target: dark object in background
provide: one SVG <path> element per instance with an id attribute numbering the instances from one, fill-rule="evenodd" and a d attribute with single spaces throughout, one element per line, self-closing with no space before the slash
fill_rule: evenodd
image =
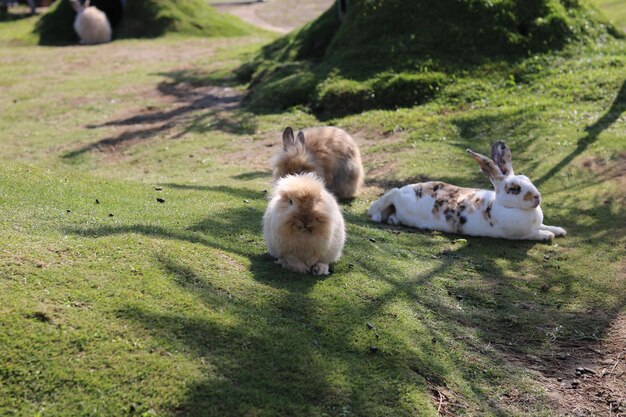
<path id="1" fill-rule="evenodd" d="M 123 15 L 123 7 L 122 0 L 91 0 L 90 5 L 96 7 L 105 13 L 110 23 L 112 28 L 117 27 Z"/>

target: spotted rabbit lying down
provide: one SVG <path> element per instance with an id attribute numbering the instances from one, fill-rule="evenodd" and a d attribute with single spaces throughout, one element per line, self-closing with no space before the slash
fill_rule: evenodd
<path id="1" fill-rule="evenodd" d="M 563 228 L 543 225 L 543 214 L 540 207 L 541 195 L 537 189 L 525 175 L 514 175 L 511 160 L 510 148 L 501 140 L 492 145 L 492 159 L 467 149 L 493 184 L 495 191 L 459 187 L 441 182 L 432 181 L 408 185 L 392 189 L 372 204 L 368 212 L 373 221 L 397 224 L 432 230 L 476 236 L 483 236 L 519 240 L 550 240 L 557 236 L 565 236 L 566 232 Z"/>

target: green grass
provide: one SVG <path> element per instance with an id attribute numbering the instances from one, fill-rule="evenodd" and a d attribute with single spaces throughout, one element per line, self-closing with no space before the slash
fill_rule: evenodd
<path id="1" fill-rule="evenodd" d="M 187 0 L 180 2 L 169 0 L 140 0 L 127 3 L 124 11 L 124 15 L 118 27 L 114 28 L 113 35 L 115 39 L 134 38 L 152 38 L 174 33 L 182 35 L 231 37 L 249 35 L 259 31 L 255 28 L 245 23 L 236 17 L 219 13 L 202 0 Z M 39 19 L 35 28 L 35 32 L 39 37 L 38 42 L 42 45 L 61 45 L 76 44 L 79 40 L 71 25 L 76 15 L 68 0 L 59 0 Z"/>
<path id="2" fill-rule="evenodd" d="M 626 240 L 623 177 L 626 95 L 626 42 L 612 39 L 592 45 L 572 45 L 555 54 L 528 56 L 511 66 L 496 62 L 449 81 L 428 104 L 396 110 L 374 110 L 329 121 L 363 137 L 367 187 L 355 203 L 341 206 L 349 229 L 345 253 L 329 278 L 306 277 L 279 269 L 266 254 L 260 224 L 271 179 L 266 163 L 286 125 L 302 126 L 323 123 L 299 108 L 259 115 L 244 108 L 210 108 L 217 93 L 207 85 L 228 85 L 232 94 L 245 91 L 230 74 L 261 45 L 271 40 L 265 35 L 228 39 L 174 38 L 120 41 L 97 47 L 46 48 L 24 45 L 13 37 L 33 20 L 1 23 L 0 122 L 0 347 L 0 416 L 154 415 L 231 416 L 382 416 L 437 415 L 438 391 L 452 399 L 443 406 L 454 415 L 554 415 L 555 409 L 535 374 L 522 364 L 526 354 L 547 361 L 573 344 L 602 338 L 616 316 L 624 313 Z M 457 236 L 387 227 L 368 222 L 365 213 L 371 201 L 392 185 L 422 178 L 440 179 L 465 186 L 489 186 L 463 149 L 469 146 L 484 153 L 499 138 L 511 145 L 516 170 L 529 176 L 543 193 L 546 223 L 567 227 L 568 236 L 548 244 L 467 237 L 464 244 Z"/>
<path id="3" fill-rule="evenodd" d="M 623 2 L 619 0 L 596 0 L 597 5 L 607 16 L 610 21 L 623 31 L 626 31 L 626 9 L 623 4 Z"/>
<path id="4" fill-rule="evenodd" d="M 251 60 L 239 69 L 239 77 L 250 84 L 249 104 L 259 112 L 280 111 L 296 105 L 306 106 L 322 118 L 327 118 L 356 113 L 371 109 L 391 109 L 409 107 L 429 101 L 443 90 L 446 78 L 481 77 L 485 65 L 491 73 L 495 64 L 509 66 L 534 54 L 561 50 L 572 42 L 602 42 L 610 38 L 623 36 L 586 0 L 576 1 L 540 0 L 532 1 L 495 1 L 483 0 L 467 1 L 443 0 L 438 2 L 389 0 L 356 0 L 351 2 L 344 20 L 340 24 L 334 7 L 306 26 L 282 37 L 265 47 Z"/>

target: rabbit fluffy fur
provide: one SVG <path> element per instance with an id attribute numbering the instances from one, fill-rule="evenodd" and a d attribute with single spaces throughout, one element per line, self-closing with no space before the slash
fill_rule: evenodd
<path id="1" fill-rule="evenodd" d="M 311 172 L 305 174 L 289 175 L 278 180 L 270 197 L 270 201 L 263 218 L 263 228 L 264 238 L 270 254 L 282 266 L 293 271 L 318 275 L 329 275 L 329 265 L 339 259 L 342 253 L 345 239 L 345 230 L 344 221 L 335 198 L 325 189 L 323 181 Z"/>
<path id="2" fill-rule="evenodd" d="M 352 137 L 343 130 L 333 127 L 317 127 L 305 129 L 298 132 L 296 141 L 292 127 L 287 127 L 283 133 L 283 150 L 272 158 L 271 162 L 274 178 L 279 178 L 289 174 L 294 174 L 306 172 L 313 172 L 323 179 L 328 189 L 340 199 L 352 198 L 357 195 L 363 180 L 363 170 L 360 152 Z"/>
<path id="3" fill-rule="evenodd" d="M 93 6 L 89 6 L 89 0 L 85 1 L 84 5 L 81 5 L 78 0 L 69 0 L 77 14 L 73 26 L 80 39 L 80 44 L 96 44 L 110 42 L 112 37 L 112 29 L 105 13 Z"/>
<path id="4" fill-rule="evenodd" d="M 368 212 L 374 222 L 384 222 L 452 233 L 519 240 L 550 240 L 557 236 L 565 236 L 566 232 L 563 228 L 543 225 L 543 214 L 540 207 L 541 195 L 537 189 L 525 175 L 514 175 L 510 150 L 504 142 L 498 141 L 492 147 L 492 159 L 467 149 L 468 153 L 477 161 L 483 171 L 490 179 L 496 191 L 459 187 L 441 182 L 425 182 L 392 189 L 372 204 Z"/>

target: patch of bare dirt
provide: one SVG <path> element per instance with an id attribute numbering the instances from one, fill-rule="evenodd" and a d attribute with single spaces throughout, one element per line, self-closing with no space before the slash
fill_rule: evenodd
<path id="1" fill-rule="evenodd" d="M 389 175 L 397 165 L 392 154 L 381 152 L 368 153 L 363 151 L 374 145 L 378 145 L 382 143 L 391 144 L 399 142 L 404 139 L 399 135 L 384 135 L 380 133 L 366 130 L 360 130 L 355 132 L 348 131 L 354 139 L 361 150 L 363 162 L 366 172 L 366 182 L 363 188 L 363 195 L 376 195 L 389 188 L 390 184 L 397 187 L 398 183 L 388 179 Z M 246 166 L 253 171 L 270 173 L 270 160 L 272 156 L 282 150 L 282 130 L 273 130 L 243 139 L 241 147 L 232 153 L 222 155 L 224 164 L 232 163 Z M 410 179 L 415 182 L 422 181 L 422 177 Z M 402 185 L 407 184 L 406 180 Z"/>
<path id="2" fill-rule="evenodd" d="M 544 386 L 558 416 L 626 416 L 626 314 L 620 314 L 615 319 L 604 337 L 598 342 L 590 341 L 570 342 L 560 345 L 554 354 L 549 358 L 527 357 L 512 357 L 511 361 L 532 371 L 536 376 L 536 380 Z M 518 400 L 514 396 L 504 401 L 509 401 L 513 404 Z"/>
<path id="3" fill-rule="evenodd" d="M 184 134 L 186 128 L 196 122 L 208 112 L 214 115 L 239 109 L 243 93 L 236 89 L 223 86 L 197 86 L 187 82 L 180 83 L 162 83 L 157 89 L 151 88 L 139 89 L 138 93 L 143 97 L 151 99 L 151 104 L 137 110 L 132 114 L 125 113 L 125 117 L 112 120 L 96 125 L 86 126 L 91 129 L 107 128 L 108 136 L 70 152 L 65 157 L 70 158 L 86 152 L 95 151 L 107 154 L 110 159 L 118 159 L 127 148 L 152 139 L 158 136 L 176 139 Z"/>
<path id="4" fill-rule="evenodd" d="M 438 416 L 450 417 L 454 417 L 464 413 L 466 410 L 466 404 L 462 403 L 462 398 L 454 393 L 449 388 L 437 385 L 427 380 L 427 384 L 431 395 L 431 401 L 434 407 L 436 408 Z"/>
<path id="5" fill-rule="evenodd" d="M 215 155 L 226 165 L 246 166 L 251 173 L 262 173 L 271 176 L 269 160 L 274 154 L 282 149 L 282 131 L 269 131 L 263 133 L 245 137 L 240 140 L 237 149 L 233 152 Z"/>
<path id="6" fill-rule="evenodd" d="M 214 6 L 223 12 L 232 14 L 251 24 L 255 25 L 264 29 L 280 33 L 286 33 L 307 23 L 315 19 L 333 4 L 335 0 L 272 0 L 270 1 L 242 4 L 218 4 Z"/>
<path id="7" fill-rule="evenodd" d="M 610 158 L 605 158 L 598 156 L 585 158 L 582 163 L 584 167 L 600 177 L 607 180 L 617 181 L 624 186 L 626 190 L 626 152 L 622 152 Z"/>

